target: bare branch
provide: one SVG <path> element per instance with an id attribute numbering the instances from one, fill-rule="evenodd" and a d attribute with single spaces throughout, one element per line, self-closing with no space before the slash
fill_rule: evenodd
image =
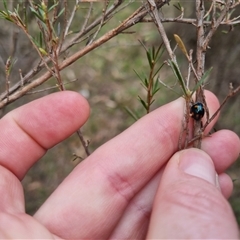
<path id="1" fill-rule="evenodd" d="M 228 100 L 230 98 L 237 94 L 239 91 L 240 93 L 240 85 L 236 88 L 234 89 L 232 85 L 232 83 L 230 83 L 229 86 L 229 92 L 227 96 L 225 98 L 216 112 L 212 115 L 210 119 L 207 120 L 207 121 L 202 128 L 202 131 L 204 131 L 211 121 L 218 115 L 220 111 L 226 103 Z"/>
<path id="2" fill-rule="evenodd" d="M 231 5 L 231 1 L 233 0 L 228 0 L 226 3 L 224 8 L 221 13 L 219 17 L 216 21 L 214 21 L 211 29 L 208 33 L 203 43 L 203 47 L 206 52 L 206 50 L 208 45 L 212 37 L 223 20 L 226 16 L 226 15 L 229 11 Z"/>
<path id="3" fill-rule="evenodd" d="M 175 55 L 170 45 L 170 43 L 167 36 L 164 28 L 160 19 L 159 12 L 158 14 L 158 9 L 154 0 L 148 0 L 149 3 L 151 7 L 150 8 L 151 14 L 152 12 L 151 16 L 153 19 L 156 25 L 164 43 L 169 55 L 171 59 L 175 61 Z"/>
<path id="4" fill-rule="evenodd" d="M 197 21 L 195 20 L 197 19 L 189 18 L 162 18 L 161 21 L 162 23 L 166 23 L 170 22 L 179 23 L 190 24 L 196 26 Z M 236 20 L 240 18 L 240 16 L 237 16 L 237 17 L 230 20 L 226 20 L 225 22 L 224 20 L 219 24 L 222 25 L 232 25 L 232 26 L 236 25 L 240 23 L 240 21 L 238 21 Z M 141 20 L 141 22 L 146 23 L 150 23 L 154 22 L 152 18 L 146 17 Z M 207 20 L 203 21 L 204 26 L 208 26 L 212 24 L 212 22 L 210 21 L 205 21 Z"/>
<path id="5" fill-rule="evenodd" d="M 80 32 L 81 33 L 83 33 L 85 30 L 88 23 L 89 19 L 90 18 L 93 6 L 93 2 L 90 2 L 90 6 L 87 14 L 84 22 L 82 26 L 82 28 Z"/>
<path id="6" fill-rule="evenodd" d="M 41 60 L 42 60 L 37 66 L 26 74 L 22 79 L 13 86 L 9 88 L 9 94 L 11 94 L 18 90 L 24 83 L 24 85 L 31 82 L 31 78 L 35 76 L 38 73 L 45 67 L 50 71 L 46 65 L 47 64 L 51 61 L 53 60 L 50 56 L 44 57 L 41 56 Z M 61 54 L 68 50 L 71 47 L 77 43 L 80 38 L 84 36 L 95 27 L 100 23 L 102 18 L 100 17 L 82 31 L 75 36 L 71 39 L 64 43 L 64 45 L 62 48 L 62 41 L 60 41 Z M 114 14 L 114 11 L 122 4 L 123 0 L 118 0 L 107 10 L 105 19 L 111 18 L 113 16 L 110 14 Z M 6 96 L 6 92 L 5 92 L 0 95 L 0 99 L 4 99 Z M 34 7 L 31 1 L 30 2 L 31 6 Z M 87 22 L 85 21 L 84 25 Z"/>
<path id="7" fill-rule="evenodd" d="M 64 62 L 60 63 L 58 68 L 60 72 L 62 70 L 73 63 L 78 59 L 85 55 L 89 52 L 98 47 L 112 38 L 121 33 L 125 30 L 131 27 L 137 23 L 145 16 L 149 13 L 149 6 L 146 2 L 143 6 L 139 7 L 136 11 L 117 27 L 113 29 L 95 41 L 90 45 L 88 45 L 63 61 Z M 14 91 L 10 93 L 9 97 L 9 101 L 6 100 L 6 93 L 0 97 L 3 99 L 0 102 L 0 109 L 9 103 L 14 101 L 22 96 L 32 89 L 40 85 L 44 82 L 48 80 L 52 75 L 52 73 L 48 72 L 46 72 L 46 73 L 24 86 L 24 87 L 20 88 L 20 83 L 18 83 L 18 85 L 17 90 Z M 166 4 L 166 1 L 158 1 L 157 3 L 157 7 L 159 8 Z M 29 73 L 34 75 L 34 72 Z"/>
<path id="8" fill-rule="evenodd" d="M 86 155 L 89 156 L 90 154 L 89 147 L 88 149 L 89 143 L 90 142 L 86 141 L 85 140 L 80 129 L 77 131 L 77 134 L 80 140 L 82 145 L 84 148 Z"/>
<path id="9" fill-rule="evenodd" d="M 64 36 L 64 40 L 67 35 L 68 35 L 69 29 L 71 25 L 75 15 L 78 9 L 80 0 L 76 0 L 76 2 L 72 11 L 70 18 L 68 19 L 66 27 L 63 35 Z"/>
<path id="10" fill-rule="evenodd" d="M 109 4 L 110 0 L 105 0 L 104 3 L 104 7 L 102 13 L 102 18 L 97 30 L 93 35 L 92 37 L 88 43 L 89 46 L 95 39 L 102 28 L 104 24 L 106 12 Z"/>

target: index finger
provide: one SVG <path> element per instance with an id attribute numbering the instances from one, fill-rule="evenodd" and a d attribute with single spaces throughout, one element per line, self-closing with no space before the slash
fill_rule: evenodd
<path id="1" fill-rule="evenodd" d="M 64 91 L 53 94 L 31 102 L 16 109 L 4 116 L 0 121 L 0 164 L 9 170 L 21 180 L 32 165 L 44 155 L 46 151 L 72 134 L 86 121 L 89 113 L 89 108 L 86 100 L 77 93 L 69 91 Z"/>

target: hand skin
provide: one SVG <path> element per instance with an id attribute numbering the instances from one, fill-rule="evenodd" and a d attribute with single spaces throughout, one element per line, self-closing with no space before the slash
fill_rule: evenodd
<path id="1" fill-rule="evenodd" d="M 125 131 L 99 148 L 73 170 L 33 216 L 26 215 L 24 207 L 24 196 L 21 181 L 31 166 L 43 156 L 46 151 L 69 136 L 85 123 L 89 114 L 89 107 L 85 99 L 75 92 L 66 91 L 53 94 L 25 105 L 9 113 L 0 120 L 0 239 L 158 239 L 185 239 L 222 238 L 233 239 L 238 238 L 238 227 L 231 208 L 226 200 L 232 192 L 232 181 L 224 172 L 238 157 L 240 150 L 240 142 L 238 136 L 232 132 L 227 130 L 218 131 L 211 136 L 203 139 L 201 150 L 191 148 L 176 153 L 183 115 L 184 99 L 178 99 L 159 108 L 137 122 Z M 210 115 L 218 108 L 219 104 L 215 96 L 209 92 L 206 94 Z M 207 131 L 216 123 L 212 122 Z"/>

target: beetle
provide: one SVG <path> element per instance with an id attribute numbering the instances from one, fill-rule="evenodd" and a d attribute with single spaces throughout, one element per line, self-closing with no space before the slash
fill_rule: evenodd
<path id="1" fill-rule="evenodd" d="M 193 104 L 190 109 L 190 116 L 197 121 L 201 120 L 203 117 L 205 113 L 205 110 L 203 104 L 199 102 L 198 102 L 194 104 Z"/>

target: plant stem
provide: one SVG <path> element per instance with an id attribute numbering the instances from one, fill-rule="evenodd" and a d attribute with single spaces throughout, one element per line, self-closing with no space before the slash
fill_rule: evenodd
<path id="1" fill-rule="evenodd" d="M 204 42 L 204 33 L 205 35 L 204 25 L 203 20 L 204 22 L 205 9 L 204 4 L 204 0 L 196 0 L 196 9 L 197 29 L 197 44 L 196 51 L 197 65 L 196 72 L 197 74 L 196 79 L 196 83 L 200 80 L 204 73 L 205 63 L 205 58 L 206 50 L 203 46 Z M 200 87 L 196 90 L 196 102 L 204 102 L 204 95 L 202 86 L 198 86 Z M 201 121 L 194 121 L 194 128 L 193 133 L 194 131 L 194 136 L 198 136 L 201 131 Z M 194 142 L 193 146 L 199 148 L 201 148 L 201 138 Z"/>

